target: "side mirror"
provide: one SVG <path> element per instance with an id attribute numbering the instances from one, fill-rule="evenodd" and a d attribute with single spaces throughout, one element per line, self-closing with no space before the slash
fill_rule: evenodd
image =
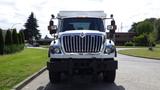
<path id="1" fill-rule="evenodd" d="M 51 25 L 53 26 L 48 26 L 48 31 L 49 29 L 50 34 L 55 34 L 57 31 L 57 26 L 55 25 Z"/>
<path id="2" fill-rule="evenodd" d="M 116 30 L 117 28 L 117 26 L 115 25 L 107 25 L 107 30 Z"/>
<path id="3" fill-rule="evenodd" d="M 55 34 L 57 30 L 57 26 L 53 24 L 55 23 L 53 22 L 55 21 L 51 20 L 50 19 L 48 29 L 50 33 L 51 34 Z M 53 16 L 52 17 L 53 19 Z"/>
<path id="4" fill-rule="evenodd" d="M 107 25 L 107 30 L 113 30 L 113 26 L 111 25 Z"/>

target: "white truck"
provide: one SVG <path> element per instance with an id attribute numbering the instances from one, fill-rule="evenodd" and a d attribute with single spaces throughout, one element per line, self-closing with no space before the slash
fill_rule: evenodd
<path id="1" fill-rule="evenodd" d="M 49 72 L 49 78 L 51 83 L 57 83 L 61 81 L 61 79 L 62 73 L 70 78 L 74 75 L 88 75 L 88 74 L 92 75 L 93 79 L 96 80 L 99 74 L 103 75 L 103 80 L 106 82 L 113 83 L 115 79 L 116 74 L 116 70 L 118 66 L 118 65 L 117 61 L 113 59 L 115 58 L 117 54 L 116 49 L 114 43 L 111 39 L 107 39 L 105 23 L 105 20 L 114 20 L 112 14 L 110 18 L 106 18 L 106 14 L 102 11 L 60 11 L 57 15 L 57 17 L 55 18 L 53 14 L 52 17 L 49 23 L 48 29 L 51 35 L 52 34 L 54 38 L 55 39 L 51 42 L 48 54 L 50 60 L 47 63 L 47 68 Z M 107 29 L 110 30 L 114 30 L 116 29 L 116 25 L 107 25 Z M 54 19 L 59 19 L 58 20 L 58 25 L 54 25 Z"/>

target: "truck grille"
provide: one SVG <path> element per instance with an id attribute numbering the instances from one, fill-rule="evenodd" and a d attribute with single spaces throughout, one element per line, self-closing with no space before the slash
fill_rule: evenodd
<path id="1" fill-rule="evenodd" d="M 69 35 L 67 36 L 68 35 L 64 36 L 63 35 L 62 39 L 64 51 L 67 53 L 96 53 L 100 52 L 102 45 L 102 36 L 98 35 L 100 36 L 96 35 L 86 35 L 85 37 L 81 37 L 78 35 Z"/>

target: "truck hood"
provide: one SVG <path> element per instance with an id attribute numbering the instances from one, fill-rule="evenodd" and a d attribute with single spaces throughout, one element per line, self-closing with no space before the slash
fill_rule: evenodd
<path id="1" fill-rule="evenodd" d="M 95 31 L 91 30 L 69 30 L 71 31 L 59 32 L 59 35 L 57 36 L 67 35 L 80 34 L 82 33 L 87 34 L 91 34 L 100 35 L 104 35 L 105 37 L 105 32 L 101 32 L 97 30 L 98 31 L 94 30 Z"/>

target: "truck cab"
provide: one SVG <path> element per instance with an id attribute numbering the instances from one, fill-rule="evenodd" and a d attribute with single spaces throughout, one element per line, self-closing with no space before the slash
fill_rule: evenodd
<path id="1" fill-rule="evenodd" d="M 66 75 L 70 78 L 74 75 L 88 75 L 88 74 L 92 75 L 93 79 L 96 80 L 99 74 L 103 74 L 103 81 L 113 83 L 115 79 L 116 74 L 116 70 L 118 66 L 118 64 L 116 60 L 114 60 L 114 57 L 116 57 L 116 48 L 114 43 L 111 39 L 107 39 L 105 21 L 107 19 L 111 19 L 113 22 L 113 17 L 107 18 L 106 19 L 106 14 L 102 11 L 60 11 L 57 15 L 57 17 L 55 18 L 53 14 L 52 17 L 49 23 L 48 29 L 50 33 L 54 38 L 50 45 L 49 52 L 48 50 L 49 61 L 47 62 L 47 66 L 49 73 L 49 78 L 51 83 L 56 83 L 61 81 L 61 79 L 62 73 Z M 115 29 L 115 25 L 109 25 L 108 24 L 107 29 L 111 30 Z M 58 20 L 58 25 L 54 25 L 54 19 L 59 19 Z"/>

